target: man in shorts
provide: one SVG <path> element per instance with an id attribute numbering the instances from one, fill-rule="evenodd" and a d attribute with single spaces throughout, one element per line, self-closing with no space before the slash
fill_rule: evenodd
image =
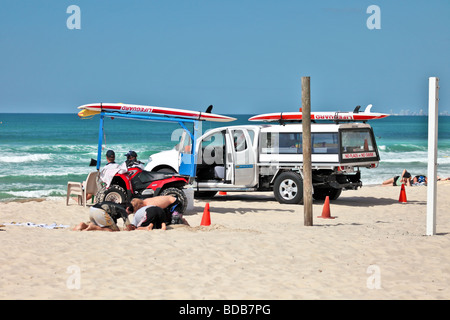
<path id="1" fill-rule="evenodd" d="M 171 215 L 169 214 L 163 209 L 157 206 L 145 206 L 138 210 L 135 214 L 135 216 L 132 224 L 136 226 L 137 230 L 146 230 L 159 229 L 166 230 L 167 225 L 171 223 Z"/>
<path id="2" fill-rule="evenodd" d="M 72 230 L 99 231 L 120 231 L 117 225 L 117 219 L 122 218 L 124 222 L 124 229 L 130 230 L 129 229 L 130 222 L 127 216 L 134 211 L 134 210 L 131 204 L 124 206 L 113 202 L 109 202 L 105 201 L 94 205 L 90 208 L 90 222 L 87 224 L 83 222 L 77 226 Z"/>
<path id="3" fill-rule="evenodd" d="M 132 229 L 143 230 L 148 230 L 159 229 L 166 230 L 167 225 L 171 224 L 174 216 L 174 214 L 179 215 L 179 222 L 173 222 L 189 225 L 187 221 L 176 211 L 179 203 L 175 197 L 168 195 L 166 196 L 160 196 L 143 200 L 141 199 L 134 199 L 131 201 L 131 205 L 135 211 L 134 217 L 131 223 Z"/>

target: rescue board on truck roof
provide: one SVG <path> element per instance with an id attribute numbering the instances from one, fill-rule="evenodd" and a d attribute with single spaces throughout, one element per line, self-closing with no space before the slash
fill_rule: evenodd
<path id="1" fill-rule="evenodd" d="M 221 122 L 228 122 L 236 120 L 236 118 L 217 114 L 210 113 L 212 106 L 209 107 L 207 111 L 203 112 L 184 109 L 180 109 L 164 107 L 128 104 L 120 103 L 94 103 L 83 105 L 77 108 L 82 110 L 77 114 L 81 117 L 92 116 L 101 112 L 114 112 L 126 114 L 153 114 L 174 117 L 184 119 L 190 119 L 206 121 Z"/>
<path id="2" fill-rule="evenodd" d="M 352 112 L 311 112 L 311 120 L 329 120 L 341 122 L 346 121 L 364 121 L 384 118 L 388 116 L 388 114 L 382 113 L 373 113 L 370 111 L 373 105 L 368 105 L 364 111 L 365 112 L 360 112 L 358 107 Z M 277 113 L 268 113 L 254 116 L 248 119 L 250 121 L 275 122 L 298 122 L 302 120 L 302 112 L 279 112 Z"/>

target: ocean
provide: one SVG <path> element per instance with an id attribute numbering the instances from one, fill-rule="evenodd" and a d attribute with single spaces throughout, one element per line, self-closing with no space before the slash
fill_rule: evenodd
<path id="1" fill-rule="evenodd" d="M 96 159 L 99 123 L 98 115 L 92 119 L 81 119 L 75 114 L 12 114 L 0 113 L 0 201 L 33 198 L 50 198 L 66 196 L 67 181 L 83 181 L 94 167 L 89 167 L 90 158 Z M 391 116 L 386 118 L 370 122 L 376 136 L 381 158 L 380 165 L 372 169 L 361 169 L 363 186 L 378 184 L 406 169 L 413 175 L 427 174 L 428 117 L 424 116 Z M 173 134 L 174 130 L 180 128 L 178 124 L 155 122 L 133 121 L 105 118 L 104 153 L 109 149 L 116 151 L 116 162 L 125 160 L 124 154 L 131 150 L 136 150 L 139 160 L 146 162 L 149 156 L 155 153 L 172 148 L 176 143 L 177 134 Z M 438 175 L 442 177 L 450 177 L 450 117 L 440 116 L 439 121 L 438 160 Z M 229 125 L 249 124 L 247 120 L 251 115 L 231 115 L 238 119 Z M 203 133 L 207 129 L 225 125 L 222 123 L 202 122 Z"/>

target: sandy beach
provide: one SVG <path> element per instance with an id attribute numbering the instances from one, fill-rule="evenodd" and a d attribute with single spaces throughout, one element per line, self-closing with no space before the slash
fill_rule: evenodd
<path id="1" fill-rule="evenodd" d="M 304 227 L 302 205 L 280 205 L 270 193 L 240 193 L 217 196 L 209 201 L 195 200 L 193 211 L 184 215 L 191 227 L 178 225 L 163 230 L 122 232 L 83 232 L 70 230 L 77 223 L 88 220 L 88 209 L 75 204 L 65 205 L 65 199 L 53 200 L 0 203 L 0 299 L 7 299 L 240 299 L 450 299 L 450 285 L 450 181 L 438 182 L 437 225 L 437 236 L 426 236 L 426 219 L 427 187 L 406 187 L 407 203 L 398 203 L 400 187 L 367 186 L 355 191 L 345 191 L 338 200 L 330 202 L 330 210 L 335 219 L 321 219 L 324 201 L 314 201 L 314 227 Z M 68 228 L 52 229 L 8 224 L 12 222 L 25 222 L 68 225 Z M 199 226 L 206 202 L 210 204 L 211 227 Z"/>

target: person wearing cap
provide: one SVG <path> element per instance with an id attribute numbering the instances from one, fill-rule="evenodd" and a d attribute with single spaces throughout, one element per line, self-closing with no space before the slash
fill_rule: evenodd
<path id="1" fill-rule="evenodd" d="M 144 170 L 144 163 L 141 162 L 137 160 L 137 153 L 134 151 L 130 151 L 124 155 L 128 158 L 127 159 L 125 162 L 126 167 L 129 168 L 133 167 L 137 167 L 143 170 Z"/>
<path id="2" fill-rule="evenodd" d="M 121 167 L 120 165 L 115 162 L 115 152 L 112 150 L 108 150 L 106 153 L 107 164 L 104 166 L 100 172 L 100 180 L 106 184 L 106 187 L 110 187 L 109 186 L 114 176 L 118 173 L 126 173 L 127 171 L 126 169 Z"/>
<path id="3" fill-rule="evenodd" d="M 403 184 L 408 185 L 406 186 L 411 186 L 411 175 L 405 168 L 400 176 L 394 176 L 394 177 L 384 181 L 382 184 L 384 186 L 400 186 Z"/>
<path id="4" fill-rule="evenodd" d="M 106 187 L 110 187 L 109 186 L 114 176 L 118 173 L 126 173 L 127 171 L 126 167 L 124 168 L 120 167 L 115 161 L 115 152 L 112 150 L 107 150 L 106 155 L 107 164 L 101 169 L 99 174 L 99 178 L 101 182 L 106 184 Z M 86 195 L 86 201 L 91 199 L 94 195 L 90 193 Z M 78 198 L 73 198 L 74 200 L 78 202 Z"/>

